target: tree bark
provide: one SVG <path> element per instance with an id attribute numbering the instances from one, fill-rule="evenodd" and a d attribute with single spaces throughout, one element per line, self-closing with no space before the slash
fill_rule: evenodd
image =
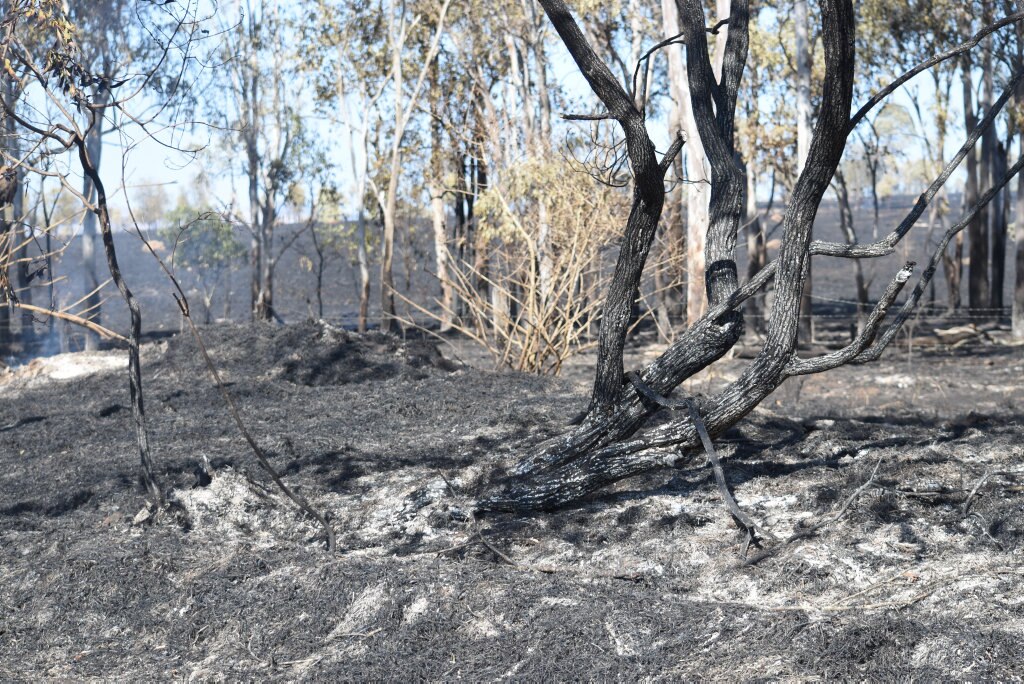
<path id="1" fill-rule="evenodd" d="M 979 212 L 968 228 L 969 256 L 968 277 L 968 306 L 972 312 L 982 311 L 990 305 L 990 291 L 988 274 L 989 258 L 987 224 L 984 212 Z M 961 74 L 965 121 L 965 126 L 969 131 L 976 125 L 977 119 L 973 102 L 973 84 L 970 61 L 964 58 L 961 69 Z M 967 158 L 966 171 L 967 175 L 963 201 L 965 208 L 972 206 L 976 203 L 979 195 L 979 184 L 983 179 L 979 179 L 979 167 L 976 156 L 972 153 Z"/>
<path id="2" fill-rule="evenodd" d="M 995 317 L 1000 317 L 1004 304 L 1003 292 L 1005 283 L 1005 272 L 1008 231 L 1007 205 L 1006 198 L 1007 193 L 1005 190 L 998 193 L 992 202 L 989 209 L 991 244 L 991 281 L 990 306 Z M 991 163 L 992 180 L 1002 177 L 1007 171 L 1007 150 L 1001 143 L 997 143 Z"/>
<path id="3" fill-rule="evenodd" d="M 1015 248 L 1015 279 L 1012 310 L 1011 330 L 1014 341 L 1020 342 L 1024 341 L 1024 176 L 1018 176 L 1015 218 L 1015 231 L 1016 235 Z M 1018 135 L 1018 155 L 1024 159 L 1024 130 L 1019 130 Z M 1022 92 L 1024 86 L 1017 91 Z"/>
<path id="4" fill-rule="evenodd" d="M 795 44 L 797 80 L 796 97 L 797 123 L 797 171 L 798 175 L 804 170 L 810 146 L 811 132 L 811 117 L 810 84 L 811 79 L 810 48 L 808 37 L 808 13 L 807 0 L 795 0 L 794 8 Z M 811 260 L 807 259 L 805 281 L 801 299 L 799 324 L 800 338 L 809 344 L 814 339 L 812 284 L 812 269 Z"/>

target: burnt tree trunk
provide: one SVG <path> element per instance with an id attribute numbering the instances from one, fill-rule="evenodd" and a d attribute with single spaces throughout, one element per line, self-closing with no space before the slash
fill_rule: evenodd
<path id="1" fill-rule="evenodd" d="M 993 315 L 999 317 L 1004 305 L 1003 293 L 1005 282 L 1005 269 L 1008 234 L 1008 225 L 1006 191 L 1002 191 L 993 200 L 989 214 L 989 231 L 991 235 L 991 281 L 990 306 L 993 310 Z M 1007 150 L 1001 143 L 997 143 L 991 164 L 992 176 L 993 180 L 1002 177 L 1007 171 Z"/>
<path id="2" fill-rule="evenodd" d="M 898 272 L 885 290 L 857 336 L 847 347 L 808 360 L 796 357 L 800 300 L 811 255 L 864 259 L 891 254 L 1005 104 L 1020 75 L 1015 76 L 1006 92 L 973 130 L 964 145 L 893 232 L 875 243 L 864 245 L 812 241 L 811 232 L 817 210 L 842 157 L 850 131 L 885 94 L 876 96 L 850 118 L 854 73 L 854 13 L 850 0 L 822 0 L 821 10 L 825 71 L 819 111 L 806 163 L 796 183 L 783 219 L 783 237 L 779 257 L 741 287 L 737 285 L 735 251 L 744 187 L 744 172 L 736 165 L 733 144 L 735 100 L 746 56 L 748 9 L 746 0 L 732 1 L 721 80 L 715 80 L 708 55 L 705 17 L 700 0 L 678 0 L 694 115 L 712 170 L 706 278 L 709 310 L 657 359 L 625 381 L 621 353 L 625 330 L 621 325 L 650 241 L 664 195 L 662 171 L 669 164 L 653 161 L 642 115 L 587 44 L 563 0 L 539 0 L 590 85 L 625 133 L 636 188 L 622 252 L 604 310 L 611 313 L 602 328 L 592 405 L 578 426 L 527 456 L 475 506 L 477 511 L 550 509 L 574 501 L 620 479 L 687 459 L 701 443 L 695 419 L 678 415 L 651 428 L 643 425 L 663 405 L 647 397 L 669 395 L 681 382 L 720 358 L 738 339 L 743 327 L 738 309 L 774 276 L 777 290 L 763 346 L 741 375 L 718 394 L 699 401 L 698 411 L 712 439 L 735 424 L 790 377 L 876 359 L 908 319 L 927 286 L 948 243 L 1024 165 L 1024 157 L 946 233 L 913 292 L 884 332 L 880 325 L 913 271 L 911 263 Z"/>

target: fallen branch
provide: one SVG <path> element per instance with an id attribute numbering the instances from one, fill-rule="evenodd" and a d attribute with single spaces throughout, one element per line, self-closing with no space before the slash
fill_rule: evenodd
<path id="1" fill-rule="evenodd" d="M 242 420 L 235 402 L 227 390 L 198 330 L 189 313 L 187 301 L 176 296 L 175 298 L 201 352 L 208 370 L 214 379 L 217 387 L 236 425 L 253 452 L 260 465 L 269 475 L 280 490 L 298 507 L 321 525 L 327 537 L 327 550 L 332 553 L 337 545 L 334 531 L 325 517 L 311 506 L 306 499 L 286 485 L 269 461 L 266 455 L 249 432 Z"/>
<path id="2" fill-rule="evenodd" d="M 626 374 L 627 378 L 646 399 L 671 410 L 687 409 L 694 423 L 708 457 L 719 490 L 733 518 L 746 530 L 748 537 L 743 553 L 744 558 L 751 542 L 755 541 L 755 531 L 759 530 L 768 539 L 776 541 L 775 537 L 762 525 L 751 519 L 739 506 L 730 490 L 718 456 L 695 402 L 691 399 L 672 400 L 658 394 L 642 381 L 636 372 L 632 371 Z"/>

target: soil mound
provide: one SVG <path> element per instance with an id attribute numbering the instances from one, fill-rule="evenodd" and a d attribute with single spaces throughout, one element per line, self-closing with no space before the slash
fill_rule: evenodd
<path id="1" fill-rule="evenodd" d="M 245 326 L 222 326 L 203 330 L 204 340 L 218 366 L 227 371 L 260 368 L 267 374 L 295 384 L 310 386 L 340 385 L 392 379 L 407 380 L 422 380 L 434 374 L 445 374 L 459 368 L 456 364 L 444 358 L 434 342 L 417 338 L 404 339 L 378 332 L 361 334 L 349 332 L 321 321 L 308 321 L 301 324 L 283 327 L 266 324 L 256 324 Z M 191 336 L 181 334 L 169 342 L 165 360 L 181 370 L 193 365 L 197 373 L 205 373 L 201 357 Z"/>

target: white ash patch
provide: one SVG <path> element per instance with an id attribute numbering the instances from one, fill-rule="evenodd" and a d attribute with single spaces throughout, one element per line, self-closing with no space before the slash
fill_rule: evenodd
<path id="1" fill-rule="evenodd" d="M 242 474 L 230 469 L 216 473 L 207 487 L 175 491 L 176 498 L 185 508 L 194 527 L 189 537 L 197 542 L 212 535 L 222 543 L 226 541 L 240 542 L 244 539 L 258 547 L 277 546 L 283 538 L 298 541 L 311 538 L 318 533 L 318 528 L 289 501 L 282 501 L 275 495 L 258 491 Z"/>
<path id="2" fill-rule="evenodd" d="M 25 389 L 41 386 L 53 381 L 63 381 L 79 379 L 98 374 L 127 370 L 127 352 L 119 350 L 64 353 L 48 357 L 39 357 L 22 366 L 15 367 L 4 374 L 0 387 L 10 390 Z"/>
<path id="3" fill-rule="evenodd" d="M 387 587 L 384 582 L 366 587 L 358 596 L 354 596 L 344 615 L 327 637 L 328 641 L 345 637 L 366 635 L 374 629 L 373 621 L 389 601 Z"/>
<path id="4" fill-rule="evenodd" d="M 416 623 L 427 610 L 429 606 L 429 602 L 426 597 L 420 597 L 417 598 L 403 609 L 402 623 L 405 625 L 411 625 Z"/>

